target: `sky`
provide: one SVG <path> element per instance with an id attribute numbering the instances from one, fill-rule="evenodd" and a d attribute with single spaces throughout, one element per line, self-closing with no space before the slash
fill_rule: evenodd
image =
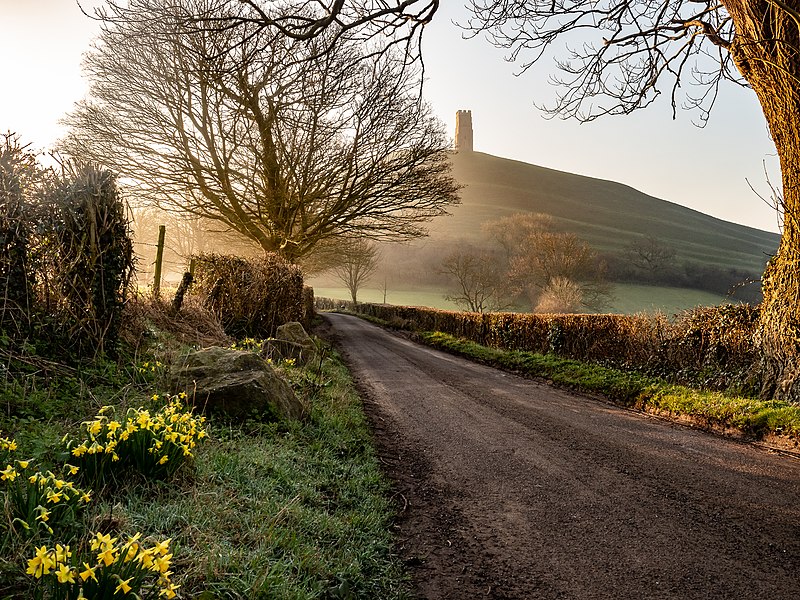
<path id="1" fill-rule="evenodd" d="M 454 136 L 456 110 L 472 110 L 475 150 L 555 169 L 624 183 L 646 193 L 730 221 L 770 231 L 778 231 L 777 213 L 749 187 L 765 197 L 770 195 L 765 166 L 774 185 L 779 183 L 777 158 L 754 92 L 731 85 L 723 90 L 709 122 L 703 129 L 693 125 L 696 115 L 679 111 L 676 121 L 665 102 L 628 116 L 606 117 L 585 125 L 571 120 L 548 119 L 533 105 L 552 99 L 553 89 L 545 79 L 556 70 L 548 60 L 536 66 L 534 72 L 518 75 L 518 68 L 504 61 L 504 54 L 481 38 L 463 39 L 462 30 L 451 22 L 463 20 L 466 13 L 457 0 L 446 1 L 424 34 L 425 77 L 424 96 Z M 0 0 L 0 72 L 4 78 L 0 99 L 0 132 L 13 131 L 34 149 L 47 150 L 64 132 L 58 121 L 87 91 L 81 75 L 81 58 L 100 28 L 97 23 L 83 15 L 75 0 Z M 102 4 L 102 0 L 80 0 L 87 10 Z"/>

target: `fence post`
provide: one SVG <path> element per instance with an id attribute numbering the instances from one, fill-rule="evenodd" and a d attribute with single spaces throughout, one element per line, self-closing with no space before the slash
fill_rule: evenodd
<path id="1" fill-rule="evenodd" d="M 163 254 L 165 241 L 165 225 L 159 225 L 159 235 L 157 247 L 153 288 L 153 295 L 155 299 L 159 298 L 160 294 L 161 277 L 162 273 Z"/>

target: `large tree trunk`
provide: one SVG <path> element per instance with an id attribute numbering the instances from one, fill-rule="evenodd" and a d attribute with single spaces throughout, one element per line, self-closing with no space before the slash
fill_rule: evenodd
<path id="1" fill-rule="evenodd" d="M 753 88 L 759 99 L 780 160 L 783 190 L 784 225 L 778 252 L 769 262 L 763 277 L 764 298 L 761 316 L 761 328 L 764 363 L 764 378 L 763 395 L 800 402 L 800 221 L 800 96 L 800 16 L 782 0 L 773 3 L 756 0 L 723 0 L 735 24 L 736 36 L 730 50 L 737 67 Z M 795 0 L 789 0 L 789 4 L 796 5 Z"/>

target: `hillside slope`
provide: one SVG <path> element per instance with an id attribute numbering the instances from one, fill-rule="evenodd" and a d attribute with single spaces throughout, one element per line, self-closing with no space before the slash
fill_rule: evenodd
<path id="1" fill-rule="evenodd" d="M 452 215 L 434 220 L 430 225 L 431 240 L 475 239 L 480 236 L 482 223 L 518 212 L 539 212 L 552 215 L 558 228 L 576 233 L 599 250 L 614 253 L 623 251 L 626 246 L 643 235 L 654 236 L 675 247 L 679 259 L 760 273 L 770 255 L 777 250 L 779 235 L 721 220 L 679 205 L 647 195 L 623 184 L 554 170 L 477 152 L 467 152 L 453 155 L 453 175 L 465 187 L 462 191 L 462 204 L 451 210 Z"/>

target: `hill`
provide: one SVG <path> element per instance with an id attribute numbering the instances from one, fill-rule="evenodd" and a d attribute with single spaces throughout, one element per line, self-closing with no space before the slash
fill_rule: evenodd
<path id="1" fill-rule="evenodd" d="M 761 274 L 768 257 L 777 250 L 779 235 L 725 221 L 679 205 L 647 195 L 631 187 L 610 181 L 572 174 L 478 152 L 463 152 L 453 155 L 453 175 L 465 187 L 462 191 L 462 204 L 451 210 L 452 215 L 434 220 L 430 225 L 431 240 L 441 241 L 480 238 L 482 223 L 518 212 L 537 212 L 551 215 L 559 229 L 576 233 L 598 250 L 610 254 L 619 254 L 632 242 L 644 236 L 653 236 L 675 248 L 678 260 Z"/>

